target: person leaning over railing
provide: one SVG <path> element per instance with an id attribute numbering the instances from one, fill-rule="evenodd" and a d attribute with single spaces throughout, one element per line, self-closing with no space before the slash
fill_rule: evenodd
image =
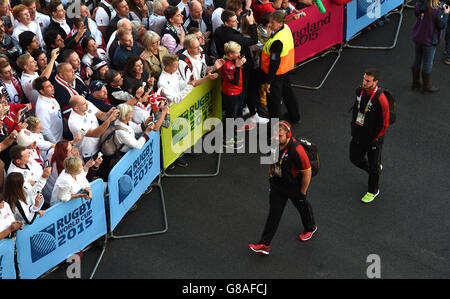
<path id="1" fill-rule="evenodd" d="M 14 214 L 15 219 L 18 221 L 22 221 L 28 224 L 32 224 L 36 218 L 38 214 L 42 217 L 45 212 L 39 209 L 44 196 L 40 192 L 36 192 L 32 194 L 24 191 L 24 178 L 22 174 L 18 172 L 13 172 L 8 175 L 6 179 L 6 185 L 9 187 L 5 189 L 4 195 L 4 199 L 9 205 Z M 34 204 L 30 204 L 29 202 L 33 201 L 33 199 L 26 199 L 30 196 L 34 197 Z"/>
<path id="2" fill-rule="evenodd" d="M 42 192 L 45 199 L 48 199 L 48 204 L 50 204 L 51 195 L 54 188 L 55 183 L 61 173 L 64 169 L 64 160 L 68 157 L 80 157 L 79 152 L 73 145 L 76 141 L 68 141 L 63 139 L 56 144 L 54 149 L 51 149 L 48 154 L 47 158 L 50 163 L 52 170 L 50 175 L 47 180 L 47 182 Z M 93 163 L 91 159 L 84 166 L 84 171 L 89 174 L 89 170 L 93 174 L 90 176 L 94 176 L 99 167 L 103 160 L 102 157 L 98 157 Z M 87 178 L 89 182 L 90 175 L 88 175 Z"/>
<path id="3" fill-rule="evenodd" d="M 51 204 L 52 206 L 59 202 L 66 202 L 72 199 L 81 197 L 87 200 L 92 198 L 92 194 L 89 182 L 86 178 L 87 172 L 83 168 L 82 160 L 80 158 L 69 156 L 64 161 L 64 169 L 56 181 L 52 194 L 51 199 Z"/>
<path id="4" fill-rule="evenodd" d="M 165 105 L 159 118 L 155 124 L 150 116 L 144 123 L 139 125 L 132 122 L 133 114 L 133 107 L 127 104 L 121 104 L 116 107 L 120 110 L 119 117 L 114 123 L 114 126 L 121 127 L 116 129 L 115 134 L 116 139 L 118 144 L 120 144 L 120 150 L 119 156 L 123 156 L 129 149 L 141 149 L 149 139 L 149 133 L 153 130 L 159 130 L 166 114 L 170 111 L 168 105 Z M 139 134 L 143 132 L 143 135 L 137 139 L 135 137 L 136 134 Z"/>

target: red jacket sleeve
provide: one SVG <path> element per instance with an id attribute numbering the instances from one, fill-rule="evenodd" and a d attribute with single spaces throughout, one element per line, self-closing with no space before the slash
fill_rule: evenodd
<path id="1" fill-rule="evenodd" d="M 378 99 L 381 107 L 381 116 L 380 114 L 382 126 L 381 129 L 376 138 L 376 140 L 385 134 L 386 131 L 389 126 L 389 118 L 390 116 L 389 105 L 388 101 L 385 96 L 383 92 Z"/>

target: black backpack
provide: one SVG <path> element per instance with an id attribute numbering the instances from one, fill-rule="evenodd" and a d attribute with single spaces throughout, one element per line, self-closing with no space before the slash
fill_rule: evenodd
<path id="1" fill-rule="evenodd" d="M 389 113 L 390 111 L 389 125 L 391 125 L 395 123 L 396 119 L 396 100 L 395 98 L 389 90 L 385 89 L 384 88 L 383 92 L 389 104 Z"/>
<path id="2" fill-rule="evenodd" d="M 317 146 L 306 138 L 305 137 L 301 137 L 301 138 L 296 139 L 298 143 L 300 143 L 303 147 L 309 159 L 311 167 L 312 176 L 314 176 L 318 174 L 320 169 L 320 161 Z"/>

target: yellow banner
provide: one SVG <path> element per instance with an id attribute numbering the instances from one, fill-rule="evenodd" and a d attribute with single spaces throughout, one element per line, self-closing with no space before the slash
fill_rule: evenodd
<path id="1" fill-rule="evenodd" d="M 170 114 L 171 124 L 169 128 L 161 127 L 161 136 L 163 163 L 164 170 L 173 163 L 181 154 L 194 145 L 204 135 L 212 129 L 209 125 L 204 125 L 207 120 L 213 118 L 221 120 L 222 118 L 221 76 L 217 79 L 208 81 L 194 88 L 181 102 L 170 107 Z"/>

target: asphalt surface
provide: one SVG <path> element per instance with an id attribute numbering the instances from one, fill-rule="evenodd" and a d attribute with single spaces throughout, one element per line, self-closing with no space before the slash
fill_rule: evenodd
<path id="1" fill-rule="evenodd" d="M 371 263 L 367 256 L 375 254 L 379 257 L 381 278 L 450 278 L 449 211 L 450 186 L 448 182 L 450 159 L 450 147 L 447 139 L 450 135 L 449 66 L 443 64 L 443 43 L 440 44 L 436 54 L 432 76 L 433 82 L 441 88 L 440 92 L 426 95 L 411 91 L 410 67 L 414 56 L 411 30 L 415 18 L 412 9 L 406 9 L 398 41 L 394 50 L 364 50 L 345 48 L 339 61 L 322 88 L 317 91 L 295 89 L 301 109 L 302 122 L 293 126 L 294 136 L 307 136 L 318 145 L 322 165 L 319 175 L 312 179 L 308 196 L 314 210 L 318 231 L 310 241 L 303 243 L 296 239 L 303 229 L 299 216 L 291 203 L 287 204 L 277 233 L 271 245 L 270 255 L 262 257 L 250 252 L 247 245 L 259 239 L 268 211 L 268 193 L 267 166 L 259 164 L 260 154 L 222 154 L 219 176 L 211 178 L 162 178 L 169 227 L 165 234 L 149 237 L 125 239 L 109 239 L 104 256 L 94 278 L 119 279 L 143 278 L 148 279 L 295 279 L 308 278 L 329 279 L 338 278 L 365 279 Z M 383 169 L 380 186 L 380 195 L 371 204 L 363 204 L 360 200 L 367 188 L 367 175 L 350 163 L 348 156 L 350 137 L 350 115 L 348 111 L 353 101 L 354 89 L 361 84 L 363 72 L 366 67 L 377 67 L 381 70 L 380 86 L 389 89 L 397 98 L 397 122 L 387 130 L 382 157 Z M 125 217 L 116 229 L 115 234 L 135 233 L 161 228 L 162 220 L 159 194 L 156 190 L 138 200 L 138 209 Z M 330 55 L 294 71 L 293 79 L 294 84 L 317 85 L 334 57 Z M 357 37 L 351 44 L 384 45 L 389 46 L 392 42 L 398 16 L 393 16 L 390 23 Z M 190 165 L 187 171 L 194 173 L 214 172 L 216 155 L 204 155 L 187 158 Z M 86 252 L 82 260 L 82 277 L 87 278 L 100 252 L 95 248 Z M 46 278 L 65 278 L 65 270 L 61 268 Z"/>

